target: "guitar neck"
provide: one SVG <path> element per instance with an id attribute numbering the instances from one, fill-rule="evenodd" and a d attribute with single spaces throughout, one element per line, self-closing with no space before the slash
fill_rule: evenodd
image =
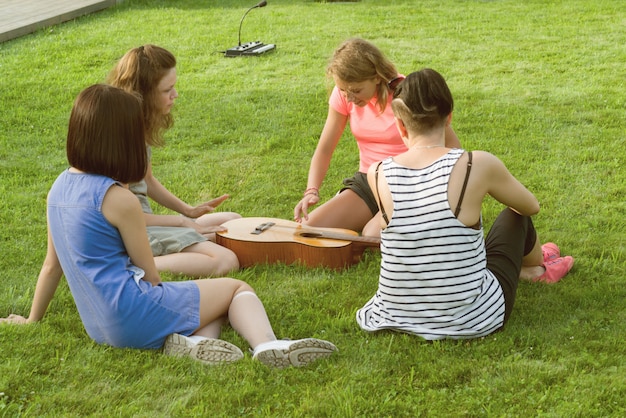
<path id="1" fill-rule="evenodd" d="M 304 228 L 300 231 L 296 232 L 299 236 L 305 237 L 340 240 L 345 241 L 349 241 L 374 247 L 380 245 L 380 238 L 376 237 L 355 235 L 344 233 L 321 230 L 312 229 Z"/>
<path id="2" fill-rule="evenodd" d="M 378 246 L 380 243 L 380 238 L 376 237 L 364 236 L 358 236 L 347 234 L 334 233 L 324 232 L 323 236 L 331 239 L 346 240 L 357 242 L 374 246 Z"/>
<path id="3" fill-rule="evenodd" d="M 333 230 L 333 228 L 319 228 L 297 225 L 297 226 L 281 224 L 271 221 L 258 224 L 251 233 L 257 235 L 263 234 L 266 231 L 272 229 L 286 229 L 294 232 L 293 234 L 303 238 L 320 239 L 327 239 L 343 241 L 348 241 L 362 246 L 377 247 L 380 245 L 380 237 L 362 236 L 355 233 L 351 233 L 341 232 L 341 229 Z"/>

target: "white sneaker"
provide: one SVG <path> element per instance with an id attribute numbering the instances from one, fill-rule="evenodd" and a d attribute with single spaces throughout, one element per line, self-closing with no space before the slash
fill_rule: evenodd
<path id="1" fill-rule="evenodd" d="M 260 344 L 255 349 L 252 357 L 269 366 L 280 368 L 291 366 L 299 367 L 307 365 L 321 358 L 329 357 L 333 352 L 337 350 L 336 346 L 327 341 L 312 338 L 293 340 L 278 340 Z"/>
<path id="2" fill-rule="evenodd" d="M 171 334 L 166 339 L 163 348 L 163 354 L 174 356 L 188 356 L 205 364 L 214 365 L 233 362 L 237 361 L 243 358 L 243 353 L 238 347 L 224 340 L 209 338 L 205 338 L 196 343 L 192 338 L 179 334 Z"/>

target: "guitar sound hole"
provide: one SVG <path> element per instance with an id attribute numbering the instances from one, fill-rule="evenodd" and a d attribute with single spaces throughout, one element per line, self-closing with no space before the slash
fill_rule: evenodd
<path id="1" fill-rule="evenodd" d="M 302 232 L 298 234 L 299 236 L 307 238 L 317 238 L 321 237 L 321 235 L 320 233 L 310 232 Z"/>

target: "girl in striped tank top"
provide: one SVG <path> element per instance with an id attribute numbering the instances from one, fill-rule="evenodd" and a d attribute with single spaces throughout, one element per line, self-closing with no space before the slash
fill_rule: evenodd
<path id="1" fill-rule="evenodd" d="M 372 165 L 368 172 L 368 181 L 375 192 L 382 213 L 381 252 L 382 258 L 378 290 L 366 305 L 357 312 L 357 323 L 367 331 L 391 329 L 415 334 L 430 340 L 446 338 L 474 338 L 487 335 L 501 328 L 510 317 L 519 279 L 555 283 L 572 269 L 574 259 L 569 256 L 562 257 L 555 243 L 540 244 L 530 216 L 539 212 L 539 201 L 507 169 L 497 157 L 484 151 L 466 152 L 461 149 L 450 149 L 445 147 L 445 130 L 452 118 L 453 99 L 445 80 L 435 70 L 425 69 L 409 75 L 397 88 L 392 103 L 397 127 L 409 151 Z M 499 214 L 485 240 L 483 233 L 481 213 L 482 200 L 488 194 L 508 207 Z"/>

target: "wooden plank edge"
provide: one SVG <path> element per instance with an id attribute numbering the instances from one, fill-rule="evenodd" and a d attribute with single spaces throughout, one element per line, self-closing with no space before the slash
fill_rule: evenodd
<path id="1" fill-rule="evenodd" d="M 40 29 L 53 26 L 62 23 L 99 11 L 106 9 L 117 4 L 117 0 L 106 0 L 68 12 L 27 25 L 23 27 L 17 28 L 0 34 L 0 43 L 32 33 Z"/>

